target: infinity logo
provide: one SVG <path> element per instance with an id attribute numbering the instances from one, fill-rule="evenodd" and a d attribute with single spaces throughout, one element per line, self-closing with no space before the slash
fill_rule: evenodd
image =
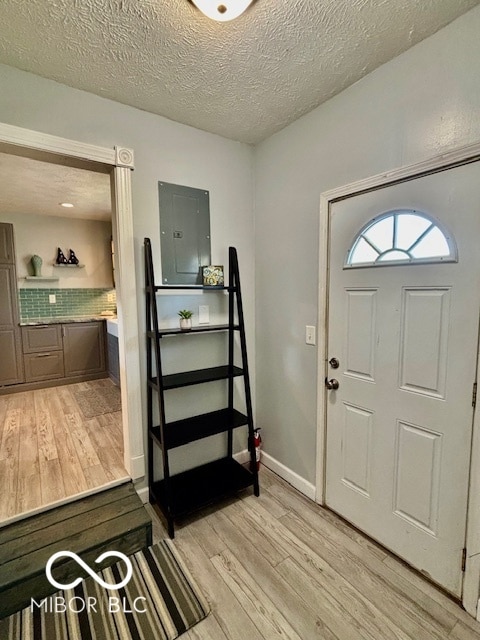
<path id="1" fill-rule="evenodd" d="M 47 578 L 52 585 L 59 589 L 72 589 L 82 581 L 82 578 L 76 578 L 73 582 L 66 584 L 59 583 L 53 577 L 51 573 L 51 567 L 56 560 L 61 557 L 69 557 L 76 561 L 94 580 L 104 588 L 110 590 L 119 589 L 125 586 L 131 578 L 133 571 L 132 563 L 127 556 L 120 552 L 114 551 L 109 551 L 102 554 L 94 561 L 99 564 L 108 557 L 117 557 L 124 561 L 127 567 L 127 573 L 125 578 L 119 584 L 111 584 L 107 583 L 98 576 L 78 555 L 70 551 L 59 551 L 51 556 L 46 565 L 46 574 Z"/>

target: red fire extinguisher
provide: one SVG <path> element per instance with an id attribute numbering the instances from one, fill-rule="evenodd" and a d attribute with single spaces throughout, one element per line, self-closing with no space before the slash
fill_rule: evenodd
<path id="1" fill-rule="evenodd" d="M 262 440 L 260 434 L 260 428 L 256 428 L 255 430 L 254 428 L 254 440 L 255 456 L 257 468 L 258 472 L 260 468 L 261 452 L 261 446 Z"/>

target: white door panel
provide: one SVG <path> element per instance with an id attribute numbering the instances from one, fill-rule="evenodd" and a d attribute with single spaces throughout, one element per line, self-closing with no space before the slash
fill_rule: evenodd
<path id="1" fill-rule="evenodd" d="M 345 374 L 362 380 L 375 381 L 375 358 L 376 350 L 375 345 L 377 317 L 377 289 L 347 289 L 345 293 L 347 297 L 346 304 L 345 329 Z"/>
<path id="2" fill-rule="evenodd" d="M 341 366 L 336 370 L 327 364 L 328 377 L 339 379 L 340 389 L 327 391 L 326 501 L 329 506 L 458 597 L 462 592 L 461 558 L 465 537 L 472 420 L 472 390 L 475 376 L 480 300 L 480 250 L 480 163 L 475 163 L 345 199 L 332 205 L 330 235 L 330 264 L 328 342 L 328 358 L 337 357 Z M 458 245 L 459 263 L 397 265 L 361 268 L 344 268 L 347 252 L 360 228 L 383 212 L 408 208 L 429 214 L 451 231 Z"/>

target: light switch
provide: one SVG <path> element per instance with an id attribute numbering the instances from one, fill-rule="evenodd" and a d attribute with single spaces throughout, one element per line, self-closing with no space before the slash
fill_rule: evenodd
<path id="1" fill-rule="evenodd" d="M 199 324 L 209 324 L 210 320 L 209 315 L 209 306 L 207 305 L 200 305 L 199 308 Z"/>
<path id="2" fill-rule="evenodd" d="M 55 304 L 56 302 L 56 295 L 54 294 L 49 294 L 49 303 L 51 304 Z"/>
<path id="3" fill-rule="evenodd" d="M 306 328 L 306 339 L 305 337 L 306 344 L 312 345 L 316 345 L 316 327 L 314 326 L 307 325 Z"/>

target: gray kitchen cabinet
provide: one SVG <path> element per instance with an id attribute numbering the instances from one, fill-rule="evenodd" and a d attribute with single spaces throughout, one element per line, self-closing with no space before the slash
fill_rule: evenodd
<path id="1" fill-rule="evenodd" d="M 64 378 L 64 368 L 63 355 L 62 351 L 47 351 L 47 352 L 24 354 L 25 382 L 39 382 L 49 380 Z"/>
<path id="2" fill-rule="evenodd" d="M 28 326 L 22 327 L 22 341 L 23 345 L 25 377 L 26 382 L 38 382 L 55 379 L 60 379 L 64 377 L 64 369 L 63 346 L 61 326 L 53 324 L 52 325 L 32 326 Z"/>
<path id="3" fill-rule="evenodd" d="M 118 337 L 107 333 L 107 347 L 108 373 L 110 378 L 114 383 L 115 385 L 120 386 L 120 375 L 119 356 L 119 352 Z"/>
<path id="4" fill-rule="evenodd" d="M 23 360 L 26 383 L 34 383 L 34 388 L 49 386 L 106 377 L 106 358 L 105 321 L 90 321 L 58 324 L 52 323 L 41 325 L 22 326 Z"/>
<path id="5" fill-rule="evenodd" d="M 13 240 L 13 228 L 12 224 L 0 223 L 0 356 L 0 386 L 11 385 L 21 383 L 24 379 L 18 307 L 16 287 L 16 275 L 15 256 Z"/>
<path id="6" fill-rule="evenodd" d="M 13 225 L 8 223 L 0 223 L 0 264 L 6 264 L 15 265 L 14 237 L 13 234 Z"/>
<path id="7" fill-rule="evenodd" d="M 81 376 L 106 373 L 105 340 L 105 322 L 94 321 L 92 322 L 86 322 L 66 324 L 62 325 L 64 354 L 65 377 Z"/>
<path id="8" fill-rule="evenodd" d="M 5 329 L 0 327 L 0 387 L 7 385 L 13 385 L 23 382 L 23 374 L 21 362 L 17 356 L 20 349 L 15 330 L 7 328 Z"/>
<path id="9" fill-rule="evenodd" d="M 30 354 L 63 349 L 62 332 L 61 325 L 55 324 L 48 324 L 44 325 L 26 326 L 22 327 L 22 332 L 23 354 Z"/>

